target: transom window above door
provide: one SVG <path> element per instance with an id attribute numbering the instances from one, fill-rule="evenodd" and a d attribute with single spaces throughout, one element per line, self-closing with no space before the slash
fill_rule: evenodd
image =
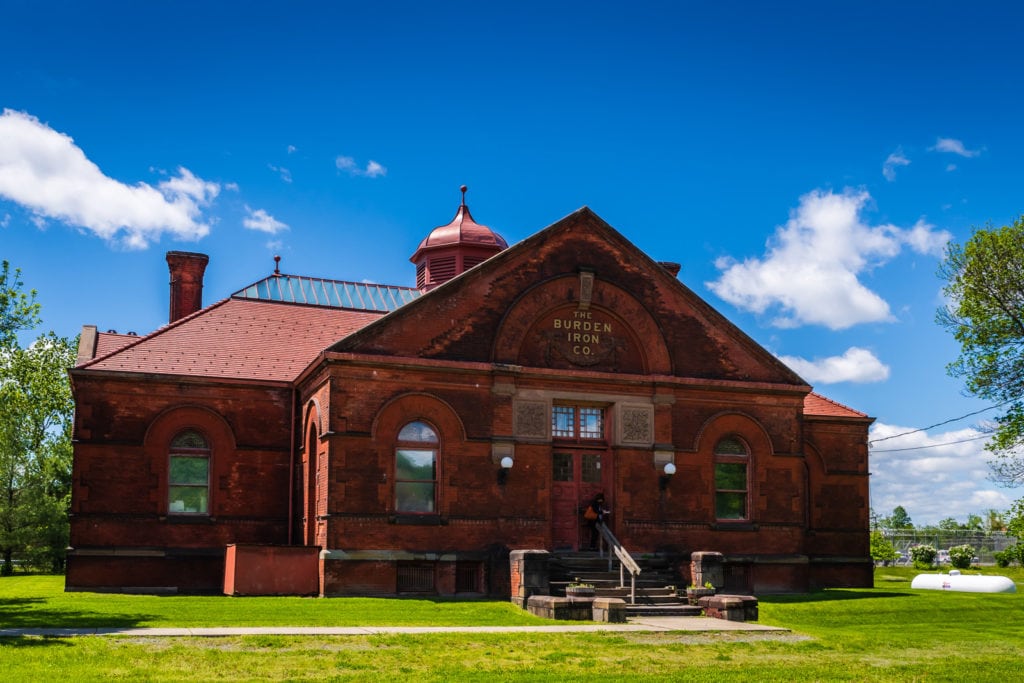
<path id="1" fill-rule="evenodd" d="M 596 407 L 569 405 L 553 405 L 552 410 L 552 437 L 556 439 L 564 439 L 578 441 L 601 441 L 605 439 L 605 431 L 604 408 Z"/>

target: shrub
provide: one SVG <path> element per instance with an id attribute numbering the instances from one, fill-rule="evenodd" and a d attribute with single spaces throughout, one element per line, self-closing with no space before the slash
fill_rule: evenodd
<path id="1" fill-rule="evenodd" d="M 950 562 L 953 567 L 959 569 L 966 569 L 970 567 L 976 550 L 971 546 L 965 544 L 951 547 L 949 551 Z"/>
<path id="2" fill-rule="evenodd" d="M 880 562 L 887 566 L 898 558 L 899 554 L 891 542 L 886 539 L 881 531 L 877 530 L 871 532 L 870 537 L 870 554 L 872 558 L 876 563 Z"/>
<path id="3" fill-rule="evenodd" d="M 1007 548 L 1006 550 L 994 552 L 994 560 L 998 568 L 1007 568 L 1015 558 L 1011 548 Z"/>
<path id="4" fill-rule="evenodd" d="M 918 545 L 910 549 L 914 567 L 920 569 L 926 569 L 931 568 L 934 564 L 935 558 L 937 554 L 937 550 L 932 546 L 928 545 Z"/>

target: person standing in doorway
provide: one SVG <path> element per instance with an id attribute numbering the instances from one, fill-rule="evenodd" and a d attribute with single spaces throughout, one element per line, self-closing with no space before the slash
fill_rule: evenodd
<path id="1" fill-rule="evenodd" d="M 599 523 L 603 524 L 610 511 L 605 506 L 605 498 L 603 493 L 598 493 L 589 504 L 584 511 L 584 518 L 590 530 L 589 547 L 590 550 L 596 550 L 597 546 L 599 533 L 597 526 Z"/>

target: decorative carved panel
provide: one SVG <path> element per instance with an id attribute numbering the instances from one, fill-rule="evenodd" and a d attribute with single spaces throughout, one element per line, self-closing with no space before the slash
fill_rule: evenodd
<path id="1" fill-rule="evenodd" d="M 654 405 L 642 405 L 620 404 L 618 424 L 619 444 L 628 445 L 649 446 L 653 444 L 654 438 Z"/>
<path id="2" fill-rule="evenodd" d="M 538 439 L 547 439 L 550 419 L 548 405 L 546 401 L 538 401 L 516 400 L 514 404 L 514 435 L 519 438 Z"/>

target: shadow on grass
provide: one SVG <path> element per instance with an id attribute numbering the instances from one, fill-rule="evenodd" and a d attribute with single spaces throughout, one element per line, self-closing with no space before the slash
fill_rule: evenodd
<path id="1" fill-rule="evenodd" d="M 103 612 L 46 608 L 47 601 L 42 598 L 0 598 L 0 628 L 64 628 L 135 627 L 148 620 L 153 619 L 153 615 L 143 614 Z"/>
<path id="2" fill-rule="evenodd" d="M 895 592 L 831 589 L 825 591 L 803 594 L 782 594 L 758 596 L 759 601 L 763 603 L 791 604 L 797 603 L 825 602 L 885 598 L 900 598 L 913 597 L 911 593 Z"/>
<path id="3" fill-rule="evenodd" d="M 64 647 L 71 647 L 73 644 L 70 639 L 64 638 L 44 636 L 45 637 L 23 636 L 17 636 L 13 637 L 0 637 L 0 652 L 6 649 L 16 649 L 59 646 Z"/>

